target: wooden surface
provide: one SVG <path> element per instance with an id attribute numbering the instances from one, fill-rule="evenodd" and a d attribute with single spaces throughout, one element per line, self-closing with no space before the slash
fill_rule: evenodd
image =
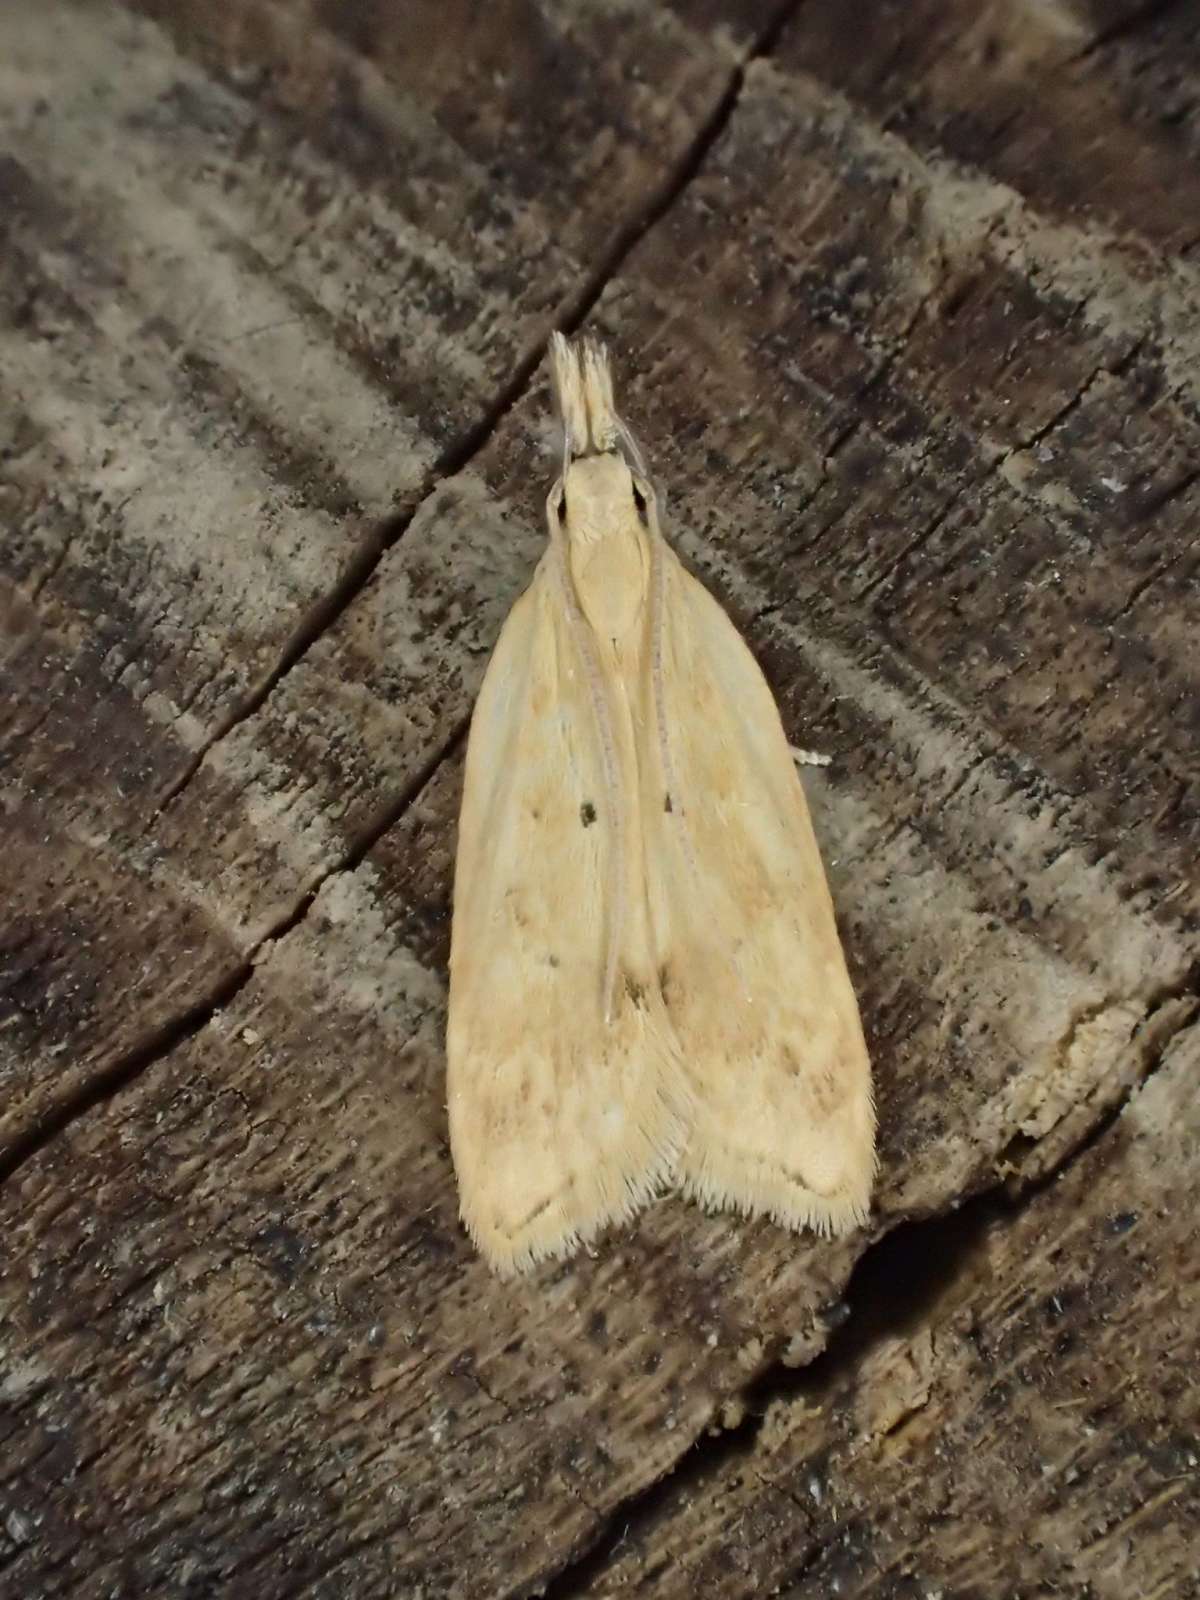
<path id="1" fill-rule="evenodd" d="M 0 4 L 0 817 L 0 1593 L 18 1596 L 471 1596 L 664 1594 L 1177 1596 L 1196 1592 L 1196 1167 L 1200 409 L 1200 21 L 1189 6 L 1117 0 L 889 0 L 852 27 L 839 3 L 442 3 Z M 833 1246 L 665 1202 L 578 1261 L 502 1286 L 475 1261 L 458 1227 L 446 1140 L 442 1046 L 450 877 L 462 738 L 488 649 L 537 556 L 552 453 L 540 352 L 553 325 L 609 337 L 631 420 L 667 493 L 670 536 L 747 630 L 797 741 L 835 758 L 805 776 L 876 1063 L 883 1168 L 871 1229 Z"/>

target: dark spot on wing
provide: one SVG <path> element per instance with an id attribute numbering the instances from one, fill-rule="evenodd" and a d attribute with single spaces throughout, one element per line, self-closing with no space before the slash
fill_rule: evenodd
<path id="1" fill-rule="evenodd" d="M 669 1003 L 671 989 L 673 985 L 669 967 L 665 964 L 658 969 L 658 983 L 664 1004 Z"/>
<path id="2" fill-rule="evenodd" d="M 585 828 L 593 824 L 597 819 L 597 812 L 593 803 L 589 801 L 585 801 L 581 806 L 580 813 L 582 823 Z"/>
<path id="3" fill-rule="evenodd" d="M 627 973 L 624 979 L 625 989 L 635 1007 L 642 1010 L 645 993 L 644 985 Z"/>
<path id="4" fill-rule="evenodd" d="M 668 792 L 665 796 L 664 807 L 664 812 L 668 814 L 672 814 L 674 809 L 670 793 Z"/>
<path id="5" fill-rule="evenodd" d="M 550 967 L 555 969 L 559 968 L 560 964 L 559 958 L 553 954 L 547 954 L 547 962 Z"/>
<path id="6" fill-rule="evenodd" d="M 511 1234 L 515 1234 L 527 1227 L 547 1211 L 557 1198 L 557 1192 L 548 1196 L 524 1215 L 514 1224 L 505 1230 Z"/>

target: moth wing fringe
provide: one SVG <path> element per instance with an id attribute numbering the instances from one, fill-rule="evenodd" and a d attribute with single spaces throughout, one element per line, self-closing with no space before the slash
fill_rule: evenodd
<path id="1" fill-rule="evenodd" d="M 588 1175 L 590 1188 L 595 1192 L 591 1206 L 580 1206 L 575 1182 L 565 1182 L 537 1212 L 535 1229 L 511 1236 L 496 1227 L 482 1224 L 465 1194 L 459 1213 L 471 1241 L 500 1276 L 514 1278 L 545 1261 L 565 1258 L 597 1238 L 607 1228 L 628 1223 L 653 1200 L 673 1187 L 689 1124 L 686 1111 L 661 1100 L 657 1130 L 639 1127 L 639 1137 L 656 1147 L 653 1156 L 614 1175 L 602 1167 Z M 571 1193 L 576 1203 L 568 1208 L 563 1198 Z"/>
<path id="2" fill-rule="evenodd" d="M 870 1214 L 870 1188 L 856 1194 L 821 1196 L 797 1183 L 792 1190 L 774 1169 L 764 1165 L 759 1171 L 743 1167 L 734 1171 L 730 1165 L 706 1158 L 701 1169 L 690 1172 L 681 1183 L 681 1192 L 711 1213 L 732 1212 L 742 1216 L 766 1215 L 780 1225 L 794 1231 L 808 1229 L 825 1238 L 843 1236 L 866 1224 Z"/>

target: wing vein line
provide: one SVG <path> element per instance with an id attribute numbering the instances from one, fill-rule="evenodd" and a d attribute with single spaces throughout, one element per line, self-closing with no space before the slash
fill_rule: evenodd
<path id="1" fill-rule="evenodd" d="M 619 780 L 619 764 L 612 715 L 605 691 L 603 674 L 592 632 L 574 591 L 557 515 L 557 497 L 553 492 L 547 503 L 547 522 L 566 613 L 583 662 L 600 741 L 605 792 L 605 806 L 612 844 L 608 866 L 610 906 L 602 996 L 605 1023 L 612 1023 L 618 953 L 626 915 L 626 827 Z M 561 496 L 561 480 L 557 488 Z"/>

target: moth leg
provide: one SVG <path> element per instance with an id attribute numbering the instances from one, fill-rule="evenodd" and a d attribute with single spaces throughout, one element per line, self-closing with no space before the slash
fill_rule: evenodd
<path id="1" fill-rule="evenodd" d="M 797 766 L 816 766 L 823 767 L 831 764 L 832 759 L 829 755 L 816 752 L 789 745 L 789 749 L 793 759 Z"/>

